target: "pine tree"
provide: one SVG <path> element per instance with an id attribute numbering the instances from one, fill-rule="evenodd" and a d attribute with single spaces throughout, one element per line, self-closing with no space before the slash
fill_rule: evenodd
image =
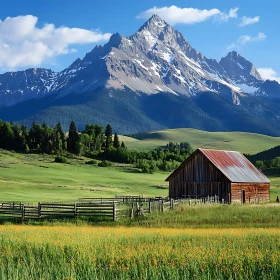
<path id="1" fill-rule="evenodd" d="M 62 146 L 62 142 L 60 133 L 57 131 L 55 131 L 54 139 L 53 144 L 53 149 L 58 152 L 60 153 L 63 149 Z"/>
<path id="2" fill-rule="evenodd" d="M 117 133 L 114 134 L 113 147 L 117 149 L 120 148 L 120 144 L 118 135 L 117 134 Z"/>
<path id="3" fill-rule="evenodd" d="M 126 147 L 123 141 L 121 143 L 121 148 L 125 149 Z"/>
<path id="4" fill-rule="evenodd" d="M 22 134 L 21 127 L 18 125 L 14 125 L 13 128 L 14 138 L 13 149 L 17 151 L 22 151 L 24 150 L 24 146 Z"/>
<path id="5" fill-rule="evenodd" d="M 2 138 L 3 143 L 3 147 L 1 148 L 8 149 L 12 149 L 13 147 L 14 139 L 14 135 L 13 128 L 12 124 L 8 122 L 4 122 L 2 130 L 3 136 L 3 140 Z"/>
<path id="6" fill-rule="evenodd" d="M 113 142 L 112 139 L 112 128 L 109 123 L 106 127 L 105 132 L 106 139 L 105 148 L 106 150 L 111 147 Z"/>
<path id="7" fill-rule="evenodd" d="M 57 134 L 59 133 L 61 142 L 61 149 L 65 151 L 67 147 L 66 142 L 65 134 L 62 129 L 61 124 L 62 123 L 58 122 L 55 128 L 56 135 Z"/>
<path id="8" fill-rule="evenodd" d="M 72 120 L 69 129 L 69 133 L 67 141 L 67 148 L 68 152 L 77 154 L 78 141 L 79 139 L 78 134 L 76 128 L 75 122 L 73 121 Z"/>
<path id="9" fill-rule="evenodd" d="M 94 150 L 98 151 L 102 150 L 101 149 L 103 138 L 104 134 L 103 136 L 104 127 L 96 124 L 94 126 L 94 137 L 95 135 L 94 144 Z"/>
<path id="10" fill-rule="evenodd" d="M 40 145 L 41 151 L 42 151 L 49 154 L 52 153 L 49 151 L 53 150 L 50 148 L 50 144 L 49 141 L 51 140 L 52 136 L 52 129 L 44 122 L 40 128 Z M 52 141 L 51 142 L 52 144 Z"/>
<path id="11" fill-rule="evenodd" d="M 29 152 L 29 146 L 28 142 L 29 138 L 29 132 L 26 126 L 24 125 L 22 125 L 21 128 L 22 133 L 23 145 L 23 149 L 25 152 Z"/>

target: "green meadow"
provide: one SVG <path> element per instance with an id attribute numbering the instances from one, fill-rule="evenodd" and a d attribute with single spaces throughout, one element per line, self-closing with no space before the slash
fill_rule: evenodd
<path id="1" fill-rule="evenodd" d="M 145 174 L 141 173 L 136 169 L 128 165 L 116 165 L 112 167 L 99 167 L 92 165 L 85 164 L 88 159 L 82 158 L 72 159 L 69 164 L 54 163 L 54 156 L 45 155 L 27 154 L 28 155 L 4 151 L 0 151 L 0 185 L 1 201 L 39 202 L 40 201 L 73 201 L 83 197 L 113 197 L 117 195 L 133 194 L 134 195 L 143 194 L 147 196 L 167 196 L 167 189 L 162 188 L 162 185 L 168 186 L 164 180 L 168 175 L 167 173 Z"/>
<path id="2" fill-rule="evenodd" d="M 260 228 L 210 229 L 146 228 L 140 227 L 105 227 L 73 226 L 47 226 L 5 225 L 0 227 L 0 249 L 1 253 L 0 264 L 0 279 L 18 280 L 57 279 L 79 280 L 91 279 L 175 279 L 279 279 L 280 268 L 279 263 L 280 259 L 279 250 L 280 232 L 278 228 L 264 229 Z"/>
<path id="3" fill-rule="evenodd" d="M 173 211 L 163 213 L 154 213 L 138 219 L 122 219 L 113 224 L 107 222 L 97 225 L 87 220 L 45 221 L 26 222 L 27 224 L 12 225 L 8 222 L 0 226 L 0 279 L 67 279 L 71 280 L 86 279 L 279 279 L 280 205 L 275 203 L 252 205 L 212 205 L 180 206 Z M 55 163 L 54 156 L 42 154 L 21 154 L 0 149 L 0 192 L 2 201 L 39 202 L 50 201 L 73 201 L 83 197 L 111 197 L 118 195 L 166 196 L 168 192 L 168 184 L 164 181 L 169 173 L 143 174 L 131 165 L 115 164 L 111 167 L 99 167 L 87 164 L 88 158 L 76 157 L 69 159 L 67 164 Z M 178 129 L 143 134 L 137 138 L 122 136 L 121 140 L 131 149 L 146 150 L 165 145 L 169 142 L 188 142 L 194 147 L 236 150 L 251 154 L 279 145 L 279 138 L 245 133 L 215 133 L 186 129 Z M 275 201 L 277 195 L 280 196 L 280 176 L 269 176 L 271 183 L 271 202 Z"/>
<path id="4" fill-rule="evenodd" d="M 164 181 L 170 173 L 163 173 L 146 174 L 142 173 L 131 165 L 119 164 L 115 164 L 111 167 L 101 167 L 85 164 L 89 159 L 82 157 L 75 157 L 69 160 L 69 164 L 54 163 L 54 156 L 42 154 L 22 154 L 0 150 L 0 181 L 1 201 L 39 202 L 37 201 L 73 201 L 83 197 L 113 197 L 117 195 L 168 196 L 168 183 Z M 129 149 L 146 150 L 165 145 L 169 142 L 189 142 L 193 148 L 209 148 L 235 150 L 251 154 L 276 146 L 280 143 L 280 138 L 249 133 L 231 132 L 208 132 L 191 129 L 172 129 L 168 130 L 137 134 L 138 139 L 121 135 L 121 139 Z M 274 176 L 269 176 L 271 183 L 271 201 L 275 201 L 277 195 L 280 196 L 280 177 Z"/>
<path id="5" fill-rule="evenodd" d="M 125 137 L 122 139 L 130 149 L 153 149 L 165 145 L 169 142 L 187 142 L 194 148 L 204 148 L 215 149 L 234 150 L 249 154 L 254 154 L 271 148 L 280 145 L 280 137 L 274 137 L 258 134 L 243 132 L 210 132 L 187 128 L 180 128 L 178 129 L 170 129 L 159 131 L 141 133 L 137 134 L 132 137 Z"/>
<path id="6" fill-rule="evenodd" d="M 99 167 L 85 163 L 89 160 L 85 158 L 78 158 L 70 160 L 69 164 L 54 163 L 54 157 L 49 155 L 21 154 L 4 151 L 0 151 L 0 183 L 1 201 L 37 202 L 66 201 L 73 201 L 83 197 L 113 197 L 116 195 L 134 195 L 155 196 L 168 196 L 168 183 L 164 181 L 168 177 L 169 173 L 161 173 L 147 174 L 141 173 L 136 169 L 129 165 L 121 165 L 117 164 L 111 167 Z M 277 195 L 280 196 L 280 177 L 273 176 L 269 176 L 271 183 L 271 201 L 275 201 Z"/>

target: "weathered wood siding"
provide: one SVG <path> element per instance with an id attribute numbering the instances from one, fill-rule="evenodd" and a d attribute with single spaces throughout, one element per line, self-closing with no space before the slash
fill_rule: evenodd
<path id="1" fill-rule="evenodd" d="M 183 167 L 178 169 L 178 172 L 171 177 L 169 181 L 169 197 L 175 199 L 183 197 L 193 196 L 204 197 L 218 195 L 220 200 L 224 199 L 225 201 L 229 202 L 230 196 L 230 181 L 203 155 L 198 151 L 191 156 L 187 161 Z"/>
<path id="2" fill-rule="evenodd" d="M 265 201 L 269 201 L 270 197 L 270 184 L 268 183 L 231 183 L 231 198 L 232 202 L 242 202 L 242 191 L 245 191 L 245 202 L 248 203 Z"/>

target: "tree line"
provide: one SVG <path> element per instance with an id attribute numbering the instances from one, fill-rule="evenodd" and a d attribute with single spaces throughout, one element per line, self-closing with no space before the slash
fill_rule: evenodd
<path id="1" fill-rule="evenodd" d="M 280 157 L 275 157 L 275 158 L 268 160 L 258 160 L 255 162 L 255 166 L 261 170 L 261 171 L 270 172 L 277 174 L 280 174 Z"/>
<path id="2" fill-rule="evenodd" d="M 67 153 L 86 156 L 94 160 L 93 163 L 96 163 L 96 160 L 100 160 L 100 166 L 108 166 L 110 162 L 114 162 L 131 164 L 145 173 L 152 173 L 159 170 L 166 171 L 172 171 L 191 154 L 192 149 L 188 142 L 178 143 L 169 143 L 164 147 L 158 148 L 148 151 L 137 151 L 127 149 L 124 143 L 120 141 L 117 133 L 113 134 L 113 129 L 109 123 L 104 130 L 103 126 L 96 124 L 86 124 L 84 131 L 77 131 L 76 126 L 74 121 L 71 122 L 67 133 L 63 132 L 60 122 L 53 127 L 48 126 L 45 122 L 41 125 L 33 122 L 29 129 L 24 125 L 20 126 L 9 122 L 4 122 L 0 120 L 0 148 L 8 150 L 13 150 L 17 152 L 25 152 L 53 154 L 61 156 L 66 155 Z M 63 159 L 59 158 L 62 163 Z"/>
<path id="3" fill-rule="evenodd" d="M 68 133 L 63 132 L 61 124 L 58 123 L 53 127 L 48 126 L 45 122 L 41 125 L 33 122 L 29 130 L 24 124 L 22 126 L 8 122 L 4 122 L 0 120 L 0 148 L 8 150 L 13 150 L 19 152 L 34 152 L 52 154 L 57 154 L 67 152 L 79 155 L 85 155 L 92 152 L 98 152 L 109 149 L 111 146 L 115 148 L 125 147 L 123 141 L 121 144 L 117 134 L 112 135 L 112 127 L 108 124 L 104 132 L 104 127 L 97 124 L 87 124 L 84 131 L 78 132 L 74 121 L 71 122 Z"/>

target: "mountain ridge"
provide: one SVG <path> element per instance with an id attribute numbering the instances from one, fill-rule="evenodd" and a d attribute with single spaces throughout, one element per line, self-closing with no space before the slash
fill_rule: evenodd
<path id="1" fill-rule="evenodd" d="M 224 85 L 234 92 L 233 103 L 238 105 L 239 96 L 245 94 L 269 95 L 262 86 L 264 82 L 253 64 L 234 51 L 229 53 L 218 62 L 214 59 L 209 59 L 192 47 L 185 39 L 182 34 L 169 25 L 157 15 L 153 15 L 136 33 L 126 38 L 118 33 L 113 34 L 108 42 L 103 46 L 98 45 L 82 59 L 78 58 L 71 65 L 60 72 L 56 73 L 49 69 L 35 68 L 17 72 L 8 72 L 0 75 L 0 106 L 10 106 L 22 101 L 46 95 L 52 93 L 58 93 L 62 96 L 73 93 L 92 91 L 100 87 L 123 89 L 127 87 L 134 91 L 149 94 L 161 92 L 169 92 L 175 94 L 184 94 L 188 96 L 193 96 L 202 91 L 221 92 L 220 86 Z M 233 59 L 239 58 L 237 62 Z"/>
<path id="2" fill-rule="evenodd" d="M 218 62 L 214 59 L 209 59 L 192 47 L 180 33 L 155 14 L 133 35 L 126 37 L 117 33 L 113 34 L 108 42 L 103 46 L 98 45 L 82 59 L 78 58 L 71 65 L 60 72 L 56 73 L 49 69 L 36 68 L 17 72 L 10 72 L 0 75 L 0 118 L 18 122 L 23 121 L 29 124 L 33 120 L 52 119 L 49 112 L 64 112 L 64 118 L 81 119 L 91 121 L 100 120 L 102 116 L 107 121 L 117 122 L 115 127 L 127 126 L 122 130 L 127 133 L 141 131 L 147 126 L 146 130 L 188 126 L 196 128 L 213 130 L 218 129 L 226 130 L 237 129 L 244 131 L 242 127 L 242 118 L 247 118 L 249 122 L 243 125 L 252 132 L 260 132 L 265 131 L 269 134 L 278 135 L 280 128 L 277 124 L 271 124 L 271 128 L 265 128 L 264 124 L 273 122 L 279 118 L 277 113 L 280 94 L 280 84 L 273 81 L 264 81 L 253 64 L 235 51 L 229 53 Z M 84 115 L 85 110 L 93 116 L 88 117 Z M 56 116 L 59 120 L 63 122 L 63 116 Z M 107 104 L 111 104 L 110 111 L 106 109 Z M 75 110 L 80 106 L 82 111 Z"/>

